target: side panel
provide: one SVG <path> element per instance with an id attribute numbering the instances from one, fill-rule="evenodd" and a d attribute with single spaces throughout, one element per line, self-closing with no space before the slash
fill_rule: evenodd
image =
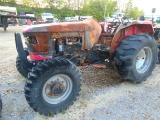
<path id="1" fill-rule="evenodd" d="M 87 19 L 89 20 L 85 21 L 85 28 L 84 43 L 84 48 L 81 49 L 91 49 L 98 40 L 101 34 L 102 30 L 102 29 L 100 25 L 96 20 L 92 19 Z"/>
<path id="2" fill-rule="evenodd" d="M 49 54 L 49 50 L 50 42 L 49 42 L 51 37 L 51 33 L 34 33 L 32 34 L 28 34 L 27 37 L 29 38 L 26 38 L 26 42 L 25 42 L 31 52 L 36 52 L 43 53 L 45 55 Z M 34 42 L 30 43 L 29 41 L 34 41 L 35 40 L 37 41 L 33 43 Z"/>
<path id="3" fill-rule="evenodd" d="M 154 31 L 154 30 L 151 24 L 133 24 L 129 26 L 127 26 L 119 30 L 115 35 L 112 42 L 111 47 L 111 51 L 113 54 L 116 50 L 116 49 L 120 44 L 122 40 L 123 40 L 128 36 L 129 36 L 142 33 L 146 33 L 152 35 L 153 35 Z"/>

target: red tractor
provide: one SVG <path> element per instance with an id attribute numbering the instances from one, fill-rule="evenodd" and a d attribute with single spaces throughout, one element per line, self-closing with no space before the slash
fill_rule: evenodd
<path id="1" fill-rule="evenodd" d="M 156 42 L 153 37 L 154 31 L 151 23 L 145 22 L 134 22 L 128 25 L 124 24 L 118 24 L 110 25 L 111 32 L 109 33 L 103 32 L 100 24 L 96 20 L 92 19 L 88 19 L 80 22 L 68 22 L 47 24 L 31 26 L 25 29 L 23 33 L 27 47 L 28 48 L 23 49 L 22 41 L 19 33 L 15 33 L 15 38 L 18 55 L 16 63 L 16 67 L 20 74 L 27 78 L 25 86 L 25 96 L 28 103 L 35 111 L 45 115 L 53 115 L 63 111 L 67 109 L 76 99 L 81 89 L 81 83 L 82 79 L 81 74 L 77 66 L 88 64 L 96 64 L 106 66 L 114 67 L 120 76 L 124 79 L 130 80 L 135 83 L 140 83 L 148 78 L 152 73 L 155 67 L 158 57 L 158 50 Z"/>

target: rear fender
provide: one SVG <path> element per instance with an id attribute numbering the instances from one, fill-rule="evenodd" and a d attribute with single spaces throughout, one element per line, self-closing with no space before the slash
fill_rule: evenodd
<path id="1" fill-rule="evenodd" d="M 111 53 L 115 53 L 115 52 L 117 48 L 121 43 L 121 41 L 125 39 L 126 37 L 131 36 L 137 34 L 143 33 L 147 33 L 151 35 L 155 34 L 154 33 L 154 30 L 152 24 L 149 22 L 134 22 L 130 24 L 129 25 L 122 28 L 117 32 L 113 38 L 111 45 L 111 50 L 110 48 Z"/>

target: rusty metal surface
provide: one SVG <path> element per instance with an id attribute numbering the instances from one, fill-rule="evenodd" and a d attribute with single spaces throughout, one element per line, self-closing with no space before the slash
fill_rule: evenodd
<path id="1" fill-rule="evenodd" d="M 47 24 L 35 25 L 28 27 L 23 31 L 26 33 L 28 33 L 28 35 L 36 37 L 36 38 L 38 41 L 37 47 L 36 44 L 32 45 L 34 50 L 36 51 L 40 51 L 47 52 L 43 50 L 47 48 L 47 45 L 44 49 L 44 46 L 48 44 L 48 41 L 51 36 L 54 39 L 62 38 L 73 37 L 81 37 L 82 39 L 82 48 L 80 49 L 84 50 L 87 49 L 91 49 L 96 42 L 97 42 L 102 30 L 101 27 L 97 21 L 93 19 L 86 19 L 88 20 L 77 22 L 69 22 L 55 23 Z M 41 48 L 42 45 L 42 50 Z"/>
<path id="2" fill-rule="evenodd" d="M 96 68 L 103 68 L 103 69 L 107 68 L 106 65 L 102 64 L 93 64 L 92 66 Z"/>
<path id="3" fill-rule="evenodd" d="M 92 19 L 87 19 L 83 21 L 75 22 L 69 22 L 53 23 L 46 24 L 34 25 L 30 26 L 25 29 L 30 29 L 29 33 L 30 32 L 49 32 L 53 33 L 58 32 L 77 32 L 77 31 L 79 32 L 84 31 L 82 32 L 87 31 L 89 31 L 94 29 L 98 29 L 95 27 L 100 27 L 99 23 L 95 20 L 91 18 Z"/>
<path id="4" fill-rule="evenodd" d="M 96 20 L 92 19 L 89 19 L 84 21 L 85 25 L 85 35 L 84 48 L 89 49 L 91 49 L 96 42 L 97 42 L 99 37 L 100 37 L 102 30 L 101 26 L 100 25 Z"/>
<path id="5" fill-rule="evenodd" d="M 144 32 L 149 33 L 153 33 L 154 31 L 152 27 L 152 24 L 148 22 L 133 22 L 130 24 L 119 29 L 119 31 L 114 36 L 108 36 L 108 34 L 104 35 L 102 35 L 102 29 L 100 25 L 96 20 L 92 19 L 86 19 L 88 20 L 77 22 L 70 22 L 54 23 L 48 24 L 34 25 L 28 28 L 26 28 L 25 32 L 36 38 L 38 42 L 37 44 L 31 44 L 31 46 L 35 52 L 43 52 L 47 54 L 48 53 L 49 43 L 48 45 L 49 41 L 50 38 L 57 39 L 66 38 L 70 38 L 77 37 L 82 39 L 82 45 L 81 50 L 87 50 L 91 49 L 94 45 L 95 43 L 99 43 L 108 45 L 110 47 L 110 51 L 113 52 L 114 52 L 121 40 L 125 39 L 127 36 L 136 34 Z M 99 38 L 99 42 L 98 40 Z"/>
<path id="6" fill-rule="evenodd" d="M 117 32 L 113 38 L 112 42 L 111 43 L 110 51 L 113 52 L 113 51 L 115 47 L 118 43 L 120 39 L 122 36 L 122 30 L 121 30 Z"/>
<path id="7" fill-rule="evenodd" d="M 77 32 L 60 32 L 52 33 L 52 37 L 54 38 L 58 38 L 69 37 L 81 37 L 83 32 L 82 33 L 78 31 L 79 32 L 75 31 Z"/>
<path id="8" fill-rule="evenodd" d="M 30 48 L 30 51 L 35 52 L 43 52 L 43 54 L 48 54 L 49 53 L 48 48 L 49 50 L 49 42 L 51 34 L 49 33 L 44 33 L 38 34 L 40 33 L 35 33 L 30 35 L 29 34 L 29 38 L 31 35 L 31 37 L 35 37 L 37 42 L 37 44 L 30 44 L 30 43 L 26 41 L 27 46 Z"/>
<path id="9" fill-rule="evenodd" d="M 79 31 L 84 31 L 85 29 L 83 20 L 82 22 L 68 22 L 54 23 L 45 24 L 35 25 L 28 27 L 29 29 L 30 27 L 30 32 L 49 32 L 53 33 L 58 32 L 73 32 L 77 31 L 81 32 Z"/>
<path id="10" fill-rule="evenodd" d="M 97 43 L 98 44 L 105 44 L 110 47 L 112 42 L 113 36 L 115 35 L 111 34 L 105 33 L 102 32 Z"/>

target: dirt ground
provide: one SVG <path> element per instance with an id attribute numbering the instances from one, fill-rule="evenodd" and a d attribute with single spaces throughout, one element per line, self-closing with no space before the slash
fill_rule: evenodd
<path id="1" fill-rule="evenodd" d="M 15 66 L 15 62 L 17 54 L 15 46 L 14 36 L 14 32 L 22 32 L 23 27 L 17 26 L 9 26 L 7 32 L 3 32 L 3 28 L 0 28 L 0 88 L 0 92 L 2 96 L 3 102 L 3 108 L 0 120 L 111 120 L 156 120 L 160 120 L 160 65 L 157 65 L 151 76 L 144 82 L 140 84 L 134 84 L 127 81 L 122 80 L 117 74 L 115 70 L 109 69 L 98 69 L 91 66 L 79 67 L 82 72 L 83 76 L 83 81 L 82 90 L 78 99 L 68 110 L 53 117 L 46 117 L 34 112 L 29 106 L 26 101 L 24 95 L 24 86 L 26 79 L 21 76 L 17 71 Z"/>

